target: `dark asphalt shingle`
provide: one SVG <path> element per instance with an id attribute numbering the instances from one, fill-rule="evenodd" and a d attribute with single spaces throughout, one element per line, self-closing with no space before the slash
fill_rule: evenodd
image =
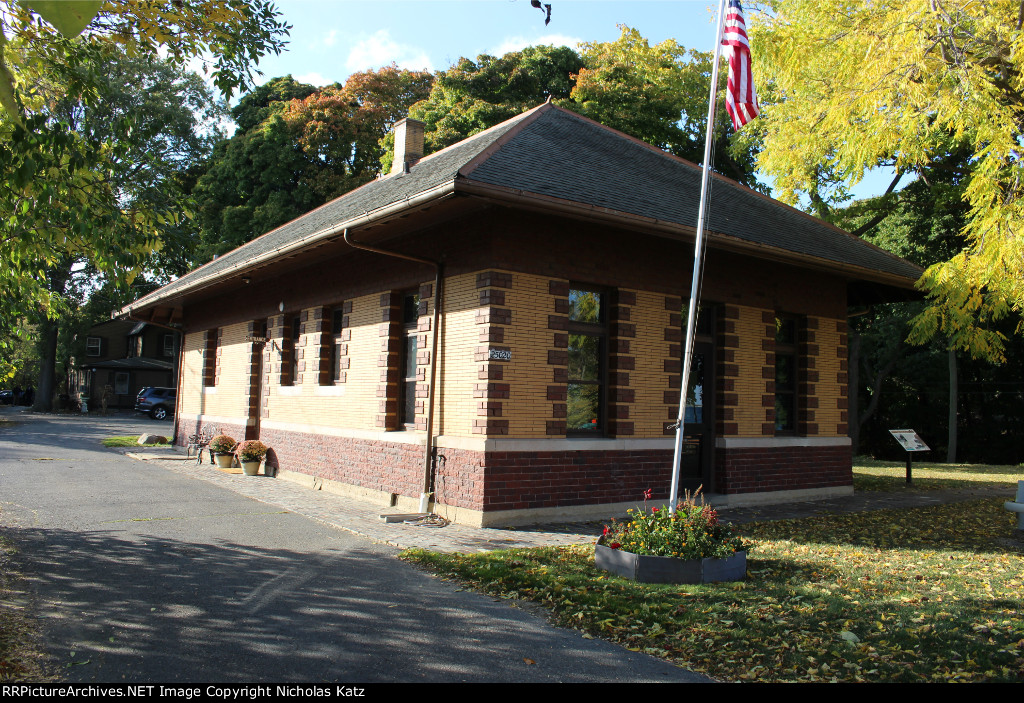
<path id="1" fill-rule="evenodd" d="M 691 227 L 696 225 L 700 188 L 700 169 L 565 110 L 546 104 L 417 162 L 409 173 L 378 179 L 280 227 L 190 273 L 147 297 L 164 298 L 182 293 L 233 267 L 241 266 L 296 241 L 361 216 L 397 204 L 462 178 L 468 183 L 476 182 L 556 198 L 586 207 L 594 206 Z M 908 286 L 921 275 L 917 267 L 794 209 L 764 197 L 727 179 L 713 179 L 707 226 L 708 232 L 721 234 L 787 252 L 906 278 Z M 144 307 L 144 298 L 131 307 Z"/>
<path id="2" fill-rule="evenodd" d="M 470 174 L 470 179 L 693 227 L 697 223 L 701 176 L 699 168 L 652 149 L 572 113 L 553 108 L 525 125 L 524 129 Z M 706 228 L 741 240 L 831 261 L 916 279 L 921 273 L 915 266 L 794 209 L 767 198 L 733 182 L 713 178 Z"/>

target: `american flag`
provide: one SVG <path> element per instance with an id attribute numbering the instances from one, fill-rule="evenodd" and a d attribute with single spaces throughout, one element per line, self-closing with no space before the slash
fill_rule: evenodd
<path id="1" fill-rule="evenodd" d="M 751 58 L 747 34 L 740 0 L 728 0 L 722 42 L 729 64 L 726 106 L 736 131 L 759 114 L 759 108 L 751 71 Z"/>

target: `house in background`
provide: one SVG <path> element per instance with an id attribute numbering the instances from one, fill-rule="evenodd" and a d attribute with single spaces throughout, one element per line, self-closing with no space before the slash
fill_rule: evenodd
<path id="1" fill-rule="evenodd" d="M 86 335 L 85 358 L 76 360 L 76 377 L 74 386 L 80 397 L 87 399 L 89 410 L 99 410 L 104 386 L 110 384 L 115 394 L 108 407 L 116 409 L 133 409 L 139 389 L 148 386 L 176 388 L 181 334 L 177 331 L 147 323 L 128 320 L 110 320 L 93 326 Z"/>
<path id="2" fill-rule="evenodd" d="M 566 110 L 546 104 L 422 159 L 422 124 L 407 119 L 397 124 L 395 170 L 211 262 L 121 310 L 133 319 L 180 322 L 185 330 L 176 436 L 179 443 L 198 429 L 214 427 L 240 438 L 260 438 L 274 449 L 279 475 L 407 510 L 424 505 L 462 523 L 493 525 L 608 516 L 636 503 L 647 488 L 664 497 L 668 490 L 700 180 L 699 167 Z M 717 175 L 711 193 L 704 286 L 687 415 L 684 487 L 698 487 L 729 504 L 827 497 L 852 492 L 847 380 L 847 306 L 906 298 L 920 274 L 919 268 L 814 218 Z"/>

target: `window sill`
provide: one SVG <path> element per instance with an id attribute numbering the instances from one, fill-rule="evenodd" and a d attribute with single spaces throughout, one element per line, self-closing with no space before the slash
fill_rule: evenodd
<path id="1" fill-rule="evenodd" d="M 341 397 L 346 395 L 346 386 L 338 384 L 340 385 L 332 385 L 316 386 L 316 396 L 332 397 Z"/>

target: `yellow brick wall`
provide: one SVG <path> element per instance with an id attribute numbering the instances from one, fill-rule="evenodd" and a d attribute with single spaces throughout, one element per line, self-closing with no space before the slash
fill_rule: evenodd
<path id="1" fill-rule="evenodd" d="M 548 328 L 548 316 L 556 313 L 552 306 L 554 298 L 549 292 L 549 278 L 514 273 L 512 287 L 506 293 L 506 307 L 512 309 L 512 324 L 506 329 L 504 345 L 511 348 L 512 358 L 510 362 L 502 363 L 504 382 L 510 384 L 509 399 L 505 400 L 502 417 L 509 420 L 509 437 L 524 438 L 546 438 L 546 422 L 552 418 L 552 402 L 547 399 L 547 387 L 552 384 L 552 368 L 548 363 L 548 350 L 552 348 L 554 331 Z"/>
<path id="2" fill-rule="evenodd" d="M 372 294 L 353 299 L 349 322 L 348 358 L 351 364 L 346 371 L 345 382 L 337 385 L 319 386 L 319 354 L 321 333 L 314 318 L 315 307 L 305 310 L 307 320 L 298 346 L 304 351 L 305 370 L 301 374 L 301 382 L 291 386 L 280 386 L 280 353 L 272 348 L 269 375 L 268 419 L 275 422 L 292 423 L 367 430 L 374 430 L 378 404 L 377 390 L 382 370 L 377 364 L 384 338 L 378 336 L 381 319 L 380 294 Z M 328 322 L 326 334 L 330 334 L 330 326 Z"/>
<path id="3" fill-rule="evenodd" d="M 816 386 L 816 395 L 820 401 L 815 413 L 819 436 L 840 436 L 839 425 L 846 423 L 842 418 L 842 411 L 838 406 L 837 401 L 844 386 L 838 380 L 844 372 L 843 360 L 835 351 L 841 342 L 841 333 L 837 328 L 837 322 L 845 326 L 845 322 L 823 317 L 817 319 L 816 342 L 819 348 L 819 354 L 815 360 L 815 368 L 818 372 L 818 382 Z"/>
<path id="4" fill-rule="evenodd" d="M 183 340 L 181 387 L 178 394 L 180 400 L 182 413 L 196 415 L 202 411 L 203 350 L 205 346 L 206 334 L 205 330 L 186 334 Z"/>
<path id="5" fill-rule="evenodd" d="M 635 369 L 631 376 L 631 384 L 635 391 L 635 403 L 631 408 L 631 418 L 634 422 L 635 436 L 643 438 L 664 437 L 664 423 L 673 421 L 678 412 L 679 387 L 669 388 L 668 377 L 680 375 L 665 371 L 665 360 L 670 359 L 670 347 L 673 343 L 665 339 L 665 329 L 671 327 L 673 312 L 680 312 L 666 309 L 666 295 L 642 291 L 636 291 L 636 304 L 632 312 L 632 321 L 636 326 L 636 337 L 630 341 L 630 355 L 635 358 Z M 671 390 L 675 405 L 665 405 L 665 392 Z"/>
<path id="6" fill-rule="evenodd" d="M 736 322 L 736 334 L 739 339 L 739 345 L 735 353 L 735 363 L 740 374 L 735 380 L 735 391 L 738 401 L 734 414 L 737 430 L 736 437 L 762 437 L 762 425 L 765 421 L 765 409 L 762 401 L 766 388 L 766 380 L 761 372 L 765 364 L 766 353 L 762 343 L 766 338 L 766 324 L 763 318 L 764 309 L 738 305 L 739 316 Z"/>
<path id="7" fill-rule="evenodd" d="M 207 330 L 185 334 L 183 354 L 182 388 L 180 392 L 182 413 L 186 415 L 204 415 L 228 418 L 244 418 L 248 415 L 249 361 L 249 351 L 251 344 L 244 339 L 248 333 L 247 322 L 223 327 L 219 339 L 219 372 L 216 386 L 203 390 L 204 351 L 206 344 Z"/>
<path id="8" fill-rule="evenodd" d="M 487 344 L 480 341 L 480 327 L 475 320 L 480 307 L 480 294 L 476 284 L 476 273 L 450 277 L 445 280 L 443 346 L 438 350 L 441 357 L 439 380 L 444 392 L 444 399 L 439 399 L 440 411 L 435 420 L 437 431 L 445 436 L 472 437 L 473 421 L 479 419 L 477 414 L 478 400 L 475 396 L 476 384 L 486 384 L 486 379 L 478 379 L 478 364 L 475 360 L 476 348 Z"/>
<path id="9" fill-rule="evenodd" d="M 252 344 L 244 339 L 248 334 L 248 323 L 239 323 L 222 328 L 220 338 L 220 369 L 215 393 L 207 393 L 204 414 L 225 417 L 248 417 L 248 402 L 251 352 Z"/>
<path id="10" fill-rule="evenodd" d="M 556 331 L 549 328 L 549 317 L 556 314 L 550 278 L 503 271 L 512 281 L 501 307 L 513 311 L 501 343 L 488 342 L 479 314 L 488 307 L 482 303 L 477 271 L 445 279 L 444 332 L 438 377 L 445 394 L 438 401 L 434 432 L 450 437 L 483 438 L 473 427 L 482 419 L 480 388 L 488 385 L 487 368 L 500 365 L 502 378 L 495 382 L 509 385 L 509 398 L 502 399 L 499 419 L 508 421 L 508 438 L 546 438 L 553 405 L 546 392 L 554 384 L 548 359 Z M 319 387 L 318 354 L 321 333 L 312 308 L 307 310 L 302 342 L 305 368 L 296 387 L 280 387 L 280 354 L 272 348 L 262 383 L 269 386 L 267 419 L 275 422 L 377 431 L 383 368 L 377 362 L 386 351 L 382 328 L 381 292 L 352 299 L 347 341 L 350 364 L 343 383 Z M 628 405 L 634 438 L 665 438 L 664 424 L 674 418 L 679 389 L 668 382 L 679 374 L 665 368 L 674 343 L 665 334 L 678 323 L 678 311 L 667 309 L 665 294 L 631 290 L 636 297 L 628 322 L 636 329 L 623 356 L 634 358 L 628 386 L 635 398 Z M 222 328 L 218 382 L 214 392 L 202 392 L 203 353 L 206 331 L 193 332 L 184 337 L 181 403 L 183 413 L 238 418 L 247 417 L 251 343 L 245 341 L 249 323 L 239 323 Z M 733 306 L 737 312 L 732 333 L 737 340 L 730 364 L 738 370 L 730 388 L 736 404 L 725 403 L 739 437 L 761 437 L 766 418 L 764 370 L 769 360 L 765 316 L 772 312 L 752 306 Z M 841 320 L 817 318 L 817 372 L 815 422 L 821 436 L 838 436 L 846 415 L 837 402 L 846 372 L 835 348 L 845 343 Z M 508 347 L 513 355 L 508 363 L 478 358 L 490 346 Z M 420 351 L 429 350 L 433 329 L 420 332 Z M 423 362 L 424 382 L 429 382 L 429 364 Z M 431 320 L 429 304 L 420 320 Z M 666 404 L 666 390 L 672 393 L 673 403 Z M 426 417 L 426 398 L 419 416 Z"/>

